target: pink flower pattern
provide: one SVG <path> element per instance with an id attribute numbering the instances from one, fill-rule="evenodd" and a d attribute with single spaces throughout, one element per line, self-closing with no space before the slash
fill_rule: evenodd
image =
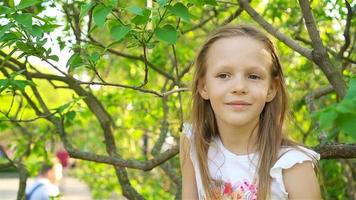
<path id="1" fill-rule="evenodd" d="M 236 184 L 232 184 L 231 182 L 220 182 L 222 183 L 220 187 L 215 186 L 214 188 L 213 186 L 213 200 L 257 200 L 257 182 L 254 180 L 251 184 L 249 181 L 245 180 L 242 182 L 237 182 Z"/>

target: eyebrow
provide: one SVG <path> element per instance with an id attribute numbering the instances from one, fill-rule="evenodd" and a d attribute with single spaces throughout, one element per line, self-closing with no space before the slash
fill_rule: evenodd
<path id="1" fill-rule="evenodd" d="M 253 66 L 248 66 L 247 65 L 246 70 L 255 70 L 260 71 L 265 73 L 266 71 L 263 67 Z M 216 70 L 216 71 L 227 70 L 234 70 L 235 68 L 229 65 L 221 65 L 223 66 L 219 66 Z"/>
<path id="2" fill-rule="evenodd" d="M 265 68 L 253 66 L 251 67 L 247 67 L 247 70 L 255 70 L 260 71 L 266 73 L 264 72 L 268 72 L 265 70 Z"/>

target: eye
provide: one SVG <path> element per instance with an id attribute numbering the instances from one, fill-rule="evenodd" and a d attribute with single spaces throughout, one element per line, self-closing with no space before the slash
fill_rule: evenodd
<path id="1" fill-rule="evenodd" d="M 262 79 L 261 78 L 260 76 L 255 74 L 252 74 L 247 77 L 254 80 Z"/>
<path id="2" fill-rule="evenodd" d="M 217 78 L 222 79 L 226 79 L 230 77 L 230 75 L 226 73 L 221 73 L 217 75 Z"/>

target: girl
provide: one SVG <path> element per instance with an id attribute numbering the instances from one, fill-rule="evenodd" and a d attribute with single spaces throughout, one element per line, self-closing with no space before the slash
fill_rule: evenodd
<path id="1" fill-rule="evenodd" d="M 250 26 L 222 27 L 205 42 L 197 57 L 192 92 L 192 117 L 191 124 L 184 124 L 184 134 L 181 138 L 181 149 L 180 154 L 182 175 L 183 179 L 182 194 L 182 199 L 257 199 L 261 200 L 270 199 L 320 199 L 320 192 L 317 179 L 313 168 L 320 156 L 313 151 L 297 145 L 282 134 L 282 127 L 287 106 L 287 96 L 284 84 L 282 70 L 272 42 L 262 33 Z"/>

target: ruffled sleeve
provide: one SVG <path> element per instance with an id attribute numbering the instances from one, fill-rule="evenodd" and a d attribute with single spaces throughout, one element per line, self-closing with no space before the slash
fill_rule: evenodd
<path id="1" fill-rule="evenodd" d="M 271 168 L 270 173 L 271 177 L 276 181 L 279 188 L 283 194 L 284 197 L 288 198 L 288 194 L 285 188 L 283 181 L 282 170 L 284 169 L 288 169 L 292 167 L 297 164 L 300 164 L 306 161 L 315 161 L 320 159 L 320 155 L 314 151 L 300 146 L 297 148 L 288 148 L 281 150 L 280 155 L 280 157 L 273 167 Z M 314 163 L 312 162 L 313 163 L 313 167 L 314 167 Z"/>

